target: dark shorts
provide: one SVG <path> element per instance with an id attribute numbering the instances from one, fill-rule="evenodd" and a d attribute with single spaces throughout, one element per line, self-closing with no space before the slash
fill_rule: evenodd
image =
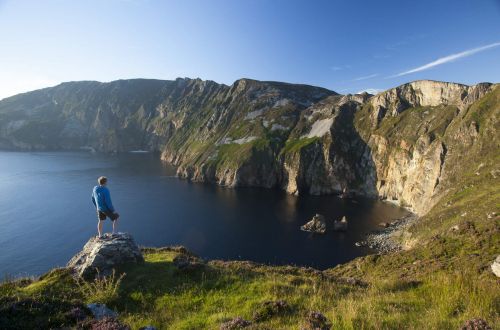
<path id="1" fill-rule="evenodd" d="M 115 212 L 107 211 L 97 211 L 98 217 L 99 220 L 102 221 L 106 219 L 107 216 L 111 221 L 115 221 L 116 220 L 119 218 L 119 214 Z"/>

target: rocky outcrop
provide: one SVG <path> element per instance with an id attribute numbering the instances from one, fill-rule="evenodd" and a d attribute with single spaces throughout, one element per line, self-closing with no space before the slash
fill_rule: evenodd
<path id="1" fill-rule="evenodd" d="M 72 268 L 79 277 L 90 278 L 98 274 L 102 276 L 110 275 L 116 267 L 131 263 L 140 263 L 144 262 L 143 257 L 132 236 L 126 233 L 120 233 L 115 235 L 106 234 L 105 238 L 92 237 L 85 245 L 82 250 L 77 254 L 68 262 L 67 267 Z"/>
<path id="2" fill-rule="evenodd" d="M 369 104 L 373 108 L 372 117 L 372 122 L 376 127 L 385 116 L 395 116 L 408 108 L 447 105 L 455 105 L 460 109 L 464 109 L 480 98 L 490 90 L 492 84 L 487 83 L 483 83 L 472 86 L 460 84 L 426 80 L 421 80 L 408 83 L 381 93 L 370 99 Z"/>
<path id="3" fill-rule="evenodd" d="M 327 227 L 326 220 L 324 216 L 319 214 L 316 214 L 311 220 L 304 225 L 299 228 L 303 231 L 305 231 L 315 233 L 324 234 L 326 231 Z"/>
<path id="4" fill-rule="evenodd" d="M 98 320 L 100 320 L 106 318 L 116 318 L 118 317 L 118 313 L 108 308 L 105 304 L 96 303 L 92 303 L 87 305 L 87 307 L 91 312 L 94 318 Z"/>

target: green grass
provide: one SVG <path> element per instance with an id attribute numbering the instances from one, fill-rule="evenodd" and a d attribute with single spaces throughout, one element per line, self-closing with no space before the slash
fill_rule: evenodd
<path id="1" fill-rule="evenodd" d="M 288 140 L 282 150 L 281 153 L 285 154 L 297 152 L 301 150 L 303 148 L 318 141 L 320 139 L 317 137 L 313 137 L 309 138 L 304 138 Z"/>
<path id="2" fill-rule="evenodd" d="M 178 252 L 149 249 L 145 254 L 146 263 L 120 270 L 127 274 L 117 286 L 117 295 L 107 303 L 120 313 L 120 319 L 136 329 L 149 323 L 161 329 L 217 329 L 222 322 L 237 316 L 250 320 L 265 301 L 284 299 L 290 306 L 289 312 L 269 317 L 255 324 L 261 327 L 276 329 L 298 329 L 303 324 L 306 313 L 313 310 L 322 312 L 333 324 L 333 329 L 424 329 L 458 328 L 465 320 L 475 317 L 485 318 L 491 325 L 500 325 L 498 317 L 500 293 L 495 279 L 491 277 L 476 279 L 477 274 L 464 271 L 439 271 L 422 277 L 417 275 L 408 277 L 392 276 L 365 276 L 366 285 L 347 284 L 341 273 L 335 269 L 321 273 L 289 266 L 275 267 L 238 262 L 210 262 L 205 269 L 187 273 L 178 270 L 171 261 Z M 40 279 L 29 284 L 4 283 L 0 287 L 1 294 L 21 298 L 56 299 L 59 304 L 85 299 L 78 289 L 78 285 L 65 270 L 57 270 Z"/>

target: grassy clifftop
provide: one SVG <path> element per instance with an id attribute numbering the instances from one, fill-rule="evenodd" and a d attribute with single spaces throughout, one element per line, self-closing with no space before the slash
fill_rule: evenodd
<path id="1" fill-rule="evenodd" d="M 319 311 L 327 318 L 333 329 L 403 329 L 457 329 L 465 320 L 476 317 L 483 317 L 493 326 L 498 326 L 498 280 L 488 275 L 476 278 L 474 270 L 466 269 L 451 271 L 446 269 L 430 272 L 395 273 L 380 272 L 380 258 L 373 256 L 353 262 L 352 266 L 365 274 L 359 277 L 347 277 L 343 275 L 345 267 L 321 272 L 311 269 L 288 267 L 273 267 L 244 262 L 210 262 L 203 268 L 192 271 L 180 271 L 172 263 L 173 258 L 181 252 L 149 249 L 145 253 L 145 264 L 121 270 L 126 274 L 118 285 L 116 294 L 109 290 L 105 290 L 98 294 L 90 294 L 81 288 L 65 269 L 57 269 L 34 281 L 7 282 L 0 287 L 1 301 L 0 325 L 4 328 L 14 327 L 21 328 L 73 326 L 77 324 L 70 314 L 71 309 L 83 302 L 103 301 L 120 313 L 120 320 L 135 329 L 150 324 L 162 329 L 217 329 L 223 322 L 238 316 L 252 322 L 251 329 L 298 329 L 309 324 L 307 316 L 310 311 Z M 38 303 L 24 308 L 18 303 L 16 316 L 12 301 L 30 301 Z M 283 301 L 284 308 L 271 308 L 269 302 Z M 49 315 L 43 314 L 43 308 L 56 310 Z"/>

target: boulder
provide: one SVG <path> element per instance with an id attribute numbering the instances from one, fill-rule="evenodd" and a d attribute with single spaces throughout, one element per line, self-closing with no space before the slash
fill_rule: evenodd
<path id="1" fill-rule="evenodd" d="M 96 303 L 92 303 L 87 305 L 87 307 L 91 312 L 94 318 L 98 320 L 100 320 L 106 318 L 117 318 L 118 314 L 114 311 L 108 308 L 105 304 Z"/>
<path id="2" fill-rule="evenodd" d="M 301 230 L 309 232 L 324 234 L 326 231 L 326 221 L 324 216 L 319 214 L 316 214 L 311 220 L 304 225 L 300 227 Z"/>
<path id="3" fill-rule="evenodd" d="M 77 254 L 68 262 L 67 267 L 73 269 L 78 276 L 86 278 L 94 277 L 97 273 L 102 276 L 106 276 L 111 274 L 114 268 L 118 266 L 130 263 L 142 263 L 144 260 L 142 255 L 132 236 L 126 233 L 119 233 L 114 235 L 106 234 L 104 238 L 92 237 L 85 245 L 82 250 Z"/>
<path id="4" fill-rule="evenodd" d="M 344 215 L 340 221 L 334 221 L 333 228 L 336 231 L 346 231 L 348 226 L 347 218 Z"/>
<path id="5" fill-rule="evenodd" d="M 498 277 L 500 277 L 500 256 L 499 254 L 493 263 L 492 262 L 491 268 L 494 274 Z"/>

